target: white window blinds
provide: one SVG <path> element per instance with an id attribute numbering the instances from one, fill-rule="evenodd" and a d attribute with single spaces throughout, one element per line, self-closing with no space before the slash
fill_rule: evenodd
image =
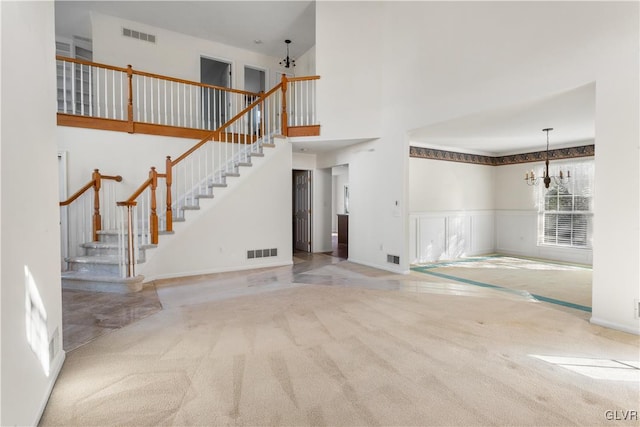
<path id="1" fill-rule="evenodd" d="M 538 244 L 579 248 L 591 248 L 592 242 L 594 167 L 594 160 L 574 162 L 555 162 L 550 165 L 549 171 L 551 176 L 558 176 L 561 170 L 570 172 L 571 177 L 566 184 L 556 184 L 552 181 L 548 190 L 541 184 L 539 196 L 539 211 Z"/>

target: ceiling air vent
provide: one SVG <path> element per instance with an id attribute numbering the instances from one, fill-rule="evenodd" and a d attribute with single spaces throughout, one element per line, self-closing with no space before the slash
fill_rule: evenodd
<path id="1" fill-rule="evenodd" d="M 156 36 L 151 34 L 149 34 L 134 30 L 122 27 L 122 35 L 124 36 L 133 38 L 153 43 L 157 42 L 156 41 Z"/>

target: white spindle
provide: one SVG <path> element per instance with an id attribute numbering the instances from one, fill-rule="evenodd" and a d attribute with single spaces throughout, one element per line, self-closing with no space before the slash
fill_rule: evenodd
<path id="1" fill-rule="evenodd" d="M 171 92 L 170 90 L 171 98 L 170 104 L 171 106 L 171 115 L 170 113 L 171 121 L 171 125 L 174 125 L 174 97 L 173 82 L 171 82 L 170 84 Z M 179 109 L 178 112 L 179 114 Z"/>
<path id="2" fill-rule="evenodd" d="M 84 69 L 82 64 L 78 64 L 80 65 L 80 83 L 79 81 L 80 87 L 80 114 L 84 116 Z"/>
<path id="3" fill-rule="evenodd" d="M 68 64 L 67 62 L 63 62 L 63 68 L 62 66 L 63 76 L 62 82 L 63 86 L 63 111 L 66 115 L 67 111 L 67 91 L 66 87 L 67 77 L 67 72 L 66 72 Z"/>
<path id="4" fill-rule="evenodd" d="M 89 88 L 88 86 L 89 95 L 88 93 L 89 99 L 89 116 L 93 118 L 93 89 L 94 91 L 93 82 L 93 66 L 89 66 L 88 69 L 88 74 Z"/>
<path id="5" fill-rule="evenodd" d="M 192 129 L 194 127 L 193 124 L 193 99 L 192 86 L 189 86 L 189 125 Z"/>
<path id="6" fill-rule="evenodd" d="M 76 81 L 75 83 L 76 75 L 76 64 L 72 64 L 71 71 L 72 69 L 71 87 L 72 109 L 72 114 L 76 114 L 76 92 L 75 87 Z"/>

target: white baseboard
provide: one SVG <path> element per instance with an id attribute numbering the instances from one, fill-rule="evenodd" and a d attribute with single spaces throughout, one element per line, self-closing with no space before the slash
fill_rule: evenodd
<path id="1" fill-rule="evenodd" d="M 45 410 L 54 387 L 63 365 L 66 357 L 66 353 L 61 349 L 57 356 L 54 360 L 51 367 L 50 377 L 51 379 L 40 406 L 36 419 L 29 425 L 37 426 Z"/>
<path id="2" fill-rule="evenodd" d="M 600 326 L 636 335 L 640 335 L 640 323 L 637 328 L 630 327 L 630 326 L 608 321 L 603 319 L 591 316 L 590 323 Z"/>
<path id="3" fill-rule="evenodd" d="M 391 263 L 389 266 L 377 264 L 366 262 L 351 258 L 348 258 L 347 261 L 358 264 L 381 270 L 387 271 L 398 274 L 409 274 L 411 270 L 402 270 L 399 266 L 396 268 L 391 267 Z"/>
<path id="4" fill-rule="evenodd" d="M 292 265 L 294 261 L 290 260 L 288 261 L 278 261 L 270 263 L 266 263 L 246 265 L 208 269 L 195 271 L 189 271 L 176 273 L 156 275 L 145 279 L 145 283 L 160 280 L 180 278 L 194 276 L 206 275 L 211 274 L 250 270 L 288 266 Z"/>

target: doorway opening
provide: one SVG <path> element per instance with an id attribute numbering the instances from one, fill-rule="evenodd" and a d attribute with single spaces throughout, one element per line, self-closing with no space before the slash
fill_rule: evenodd
<path id="1" fill-rule="evenodd" d="M 231 116 L 231 99 L 226 91 L 210 88 L 203 88 L 201 95 L 201 100 L 203 108 L 204 128 L 211 130 L 216 129 L 226 122 Z M 232 84 L 232 74 L 231 63 L 206 57 L 200 57 L 200 67 L 201 83 L 214 86 L 221 88 L 231 88 Z"/>
<path id="2" fill-rule="evenodd" d="M 349 165 L 342 165 L 334 166 L 331 171 L 332 177 L 332 255 L 341 258 L 348 258 L 349 234 Z"/>
<path id="3" fill-rule="evenodd" d="M 261 69 L 245 66 L 244 69 L 244 90 L 255 93 L 264 93 L 266 89 L 266 71 Z M 261 122 L 262 116 L 261 105 L 257 105 L 255 109 L 254 107 L 249 113 L 250 116 L 249 121 L 251 129 L 249 130 L 252 132 L 261 129 Z M 258 98 L 255 96 L 245 95 L 245 109 Z"/>

